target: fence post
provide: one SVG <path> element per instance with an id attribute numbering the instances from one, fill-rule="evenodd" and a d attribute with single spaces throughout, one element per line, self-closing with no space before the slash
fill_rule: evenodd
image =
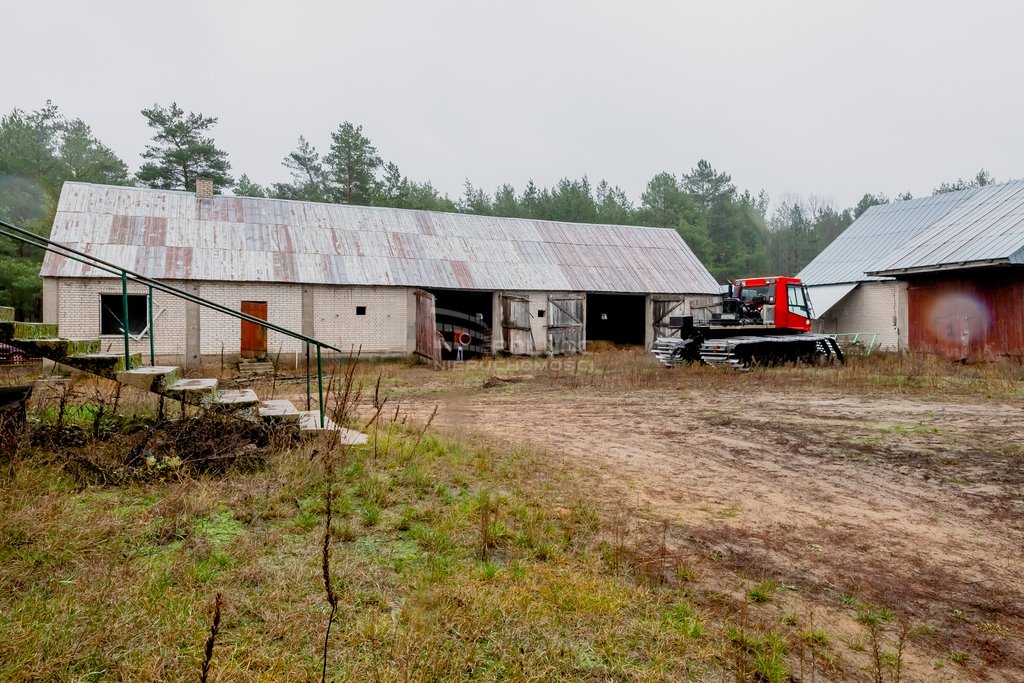
<path id="1" fill-rule="evenodd" d="M 305 343 L 305 359 L 306 381 L 306 411 L 311 411 L 311 372 L 310 345 L 307 340 Z"/>
<path id="2" fill-rule="evenodd" d="M 125 362 L 125 370 L 132 370 L 131 363 L 129 339 L 128 303 L 127 298 L 127 271 L 121 270 L 122 288 L 122 325 L 124 340 Z"/>

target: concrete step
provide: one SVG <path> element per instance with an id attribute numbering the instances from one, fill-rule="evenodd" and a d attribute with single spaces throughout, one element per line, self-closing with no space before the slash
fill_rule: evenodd
<path id="1" fill-rule="evenodd" d="M 366 443 L 368 439 L 367 435 L 356 431 L 341 427 L 328 417 L 324 416 L 324 426 L 320 427 L 320 416 L 319 411 L 299 411 L 300 418 L 299 423 L 300 434 L 308 436 L 340 432 L 340 443 L 346 445 L 354 445 Z"/>
<path id="2" fill-rule="evenodd" d="M 47 358 L 56 362 L 62 362 L 66 359 L 77 354 L 97 353 L 101 351 L 101 342 L 97 339 L 89 339 L 75 340 L 54 338 L 56 339 L 17 339 L 6 342 L 20 349 L 29 355 Z"/>
<path id="3" fill-rule="evenodd" d="M 259 361 L 243 360 L 238 362 L 238 371 L 240 375 L 247 376 L 272 375 L 275 373 L 275 368 L 272 362 L 268 361 Z"/>
<path id="4" fill-rule="evenodd" d="M 291 401 L 284 399 L 268 399 L 260 402 L 259 411 L 259 415 L 265 419 L 277 422 L 294 424 L 298 425 L 300 421 L 300 413 Z"/>
<path id="5" fill-rule="evenodd" d="M 59 333 L 58 326 L 54 324 L 40 323 L 32 323 L 8 321 L 0 322 L 0 341 L 9 342 L 13 340 L 52 339 L 59 337 Z"/>
<path id="6" fill-rule="evenodd" d="M 260 400 L 252 389 L 242 389 L 240 390 L 219 390 L 210 405 L 211 409 L 224 413 L 231 413 L 244 419 L 258 419 Z"/>
<path id="7" fill-rule="evenodd" d="M 186 378 L 178 380 L 166 388 L 164 395 L 177 400 L 184 400 L 187 404 L 208 407 L 217 400 L 219 381 L 215 378 Z"/>
<path id="8" fill-rule="evenodd" d="M 117 381 L 123 384 L 135 387 L 152 393 L 165 394 L 168 388 L 181 379 L 181 368 L 174 366 L 144 366 L 142 367 L 134 367 L 130 370 L 117 373 Z"/>
<path id="9" fill-rule="evenodd" d="M 0 322 L 13 322 L 15 318 L 15 309 L 12 307 L 0 306 Z"/>
<path id="10" fill-rule="evenodd" d="M 117 373 L 125 371 L 125 359 L 123 354 L 111 352 L 98 352 L 94 353 L 83 353 L 73 355 L 58 362 L 79 370 L 117 381 Z M 141 353 L 135 353 L 130 356 L 132 367 L 142 367 Z"/>

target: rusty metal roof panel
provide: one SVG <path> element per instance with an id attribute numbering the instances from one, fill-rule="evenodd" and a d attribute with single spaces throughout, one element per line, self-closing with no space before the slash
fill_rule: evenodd
<path id="1" fill-rule="evenodd" d="M 107 259 L 159 279 L 256 280 L 304 283 L 417 286 L 440 288 L 689 293 L 717 293 L 718 285 L 675 231 L 657 228 L 581 224 L 242 197 L 197 198 L 193 193 L 72 183 L 64 184 L 52 232 L 54 241 L 92 250 Z M 45 276 L 84 276 L 87 272 L 52 254 L 46 254 L 41 272 Z"/>

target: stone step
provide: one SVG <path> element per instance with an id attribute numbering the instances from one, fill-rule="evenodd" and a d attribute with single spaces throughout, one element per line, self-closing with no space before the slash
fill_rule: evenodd
<path id="1" fill-rule="evenodd" d="M 368 436 L 359 432 L 338 426 L 330 417 L 324 415 L 324 427 L 320 427 L 320 416 L 319 411 L 299 411 L 300 418 L 299 427 L 301 435 L 314 435 L 340 432 L 340 443 L 344 445 L 353 445 L 362 444 L 368 442 Z"/>
<path id="2" fill-rule="evenodd" d="M 271 375 L 275 373 L 275 368 L 272 362 L 268 361 L 247 361 L 243 360 L 238 362 L 238 371 L 240 375 L 248 376 L 261 375 Z"/>
<path id="3" fill-rule="evenodd" d="M 101 341 L 97 339 L 89 339 L 75 340 L 59 339 L 18 339 L 7 341 L 10 345 L 15 346 L 31 356 L 42 357 L 58 362 L 64 362 L 67 358 L 79 354 L 97 353 L 101 351 Z"/>
<path id="4" fill-rule="evenodd" d="M 177 400 L 184 400 L 187 404 L 208 407 L 217 400 L 219 381 L 215 378 L 186 378 L 178 380 L 167 388 L 164 395 Z"/>
<path id="5" fill-rule="evenodd" d="M 165 394 L 169 387 L 181 379 L 181 368 L 174 366 L 144 366 L 142 367 L 134 367 L 130 370 L 117 373 L 116 380 L 122 384 L 132 386 L 152 393 Z"/>
<path id="6" fill-rule="evenodd" d="M 12 307 L 0 306 L 0 322 L 13 322 L 15 318 L 15 309 Z"/>
<path id="7" fill-rule="evenodd" d="M 58 326 L 54 324 L 42 323 L 31 323 L 23 322 L 5 321 L 0 323 L 0 341 L 44 339 L 53 339 L 59 337 L 59 333 Z"/>
<path id="8" fill-rule="evenodd" d="M 221 412 L 229 412 L 243 418 L 250 418 L 254 419 L 258 417 L 260 400 L 253 390 L 249 389 L 239 390 L 221 390 L 217 391 L 215 398 L 210 405 L 211 409 Z"/>
<path id="9" fill-rule="evenodd" d="M 284 399 L 268 399 L 260 402 L 259 411 L 259 415 L 265 419 L 279 422 L 295 424 L 297 425 L 300 421 L 300 413 L 291 401 Z"/>
<path id="10" fill-rule="evenodd" d="M 111 379 L 116 380 L 118 372 L 125 371 L 125 359 L 123 354 L 111 352 L 97 352 L 95 353 L 84 353 L 76 354 L 60 361 L 63 364 L 79 370 Z M 132 368 L 142 366 L 142 358 L 141 353 L 135 353 L 130 356 Z"/>

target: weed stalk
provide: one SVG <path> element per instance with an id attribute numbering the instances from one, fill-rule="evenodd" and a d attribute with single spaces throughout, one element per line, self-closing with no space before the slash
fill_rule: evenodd
<path id="1" fill-rule="evenodd" d="M 333 496 L 333 469 L 329 459 L 325 459 L 327 474 L 326 506 L 322 554 L 322 571 L 326 598 L 330 608 L 322 653 L 322 683 L 326 683 L 326 672 L 330 633 L 338 604 L 338 599 L 333 586 L 330 569 L 330 551 Z"/>
<path id="2" fill-rule="evenodd" d="M 207 683 L 209 673 L 212 661 L 214 648 L 220 625 L 223 606 L 223 599 L 222 595 L 219 591 L 215 597 L 214 607 L 210 632 L 205 645 L 204 659 L 202 665 L 200 682 Z"/>

